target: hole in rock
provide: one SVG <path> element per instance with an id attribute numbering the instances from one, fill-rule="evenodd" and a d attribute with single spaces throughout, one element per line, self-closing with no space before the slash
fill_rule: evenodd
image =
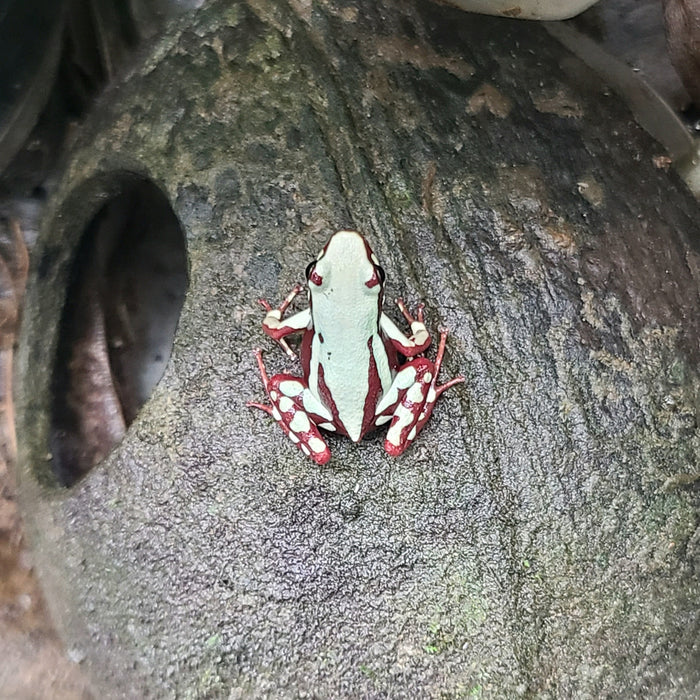
<path id="1" fill-rule="evenodd" d="M 53 470 L 60 483 L 70 486 L 105 457 L 120 440 L 162 376 L 171 352 L 175 332 L 188 283 L 185 236 L 177 218 L 164 194 L 151 182 L 133 175 L 122 174 L 117 194 L 110 197 L 89 222 L 80 240 L 70 273 L 65 303 L 61 319 L 52 382 L 51 431 L 50 435 Z"/>

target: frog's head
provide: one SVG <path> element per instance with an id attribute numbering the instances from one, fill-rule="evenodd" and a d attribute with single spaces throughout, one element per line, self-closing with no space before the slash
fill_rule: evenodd
<path id="1" fill-rule="evenodd" d="M 332 236 L 318 255 L 316 259 L 309 264 L 306 271 L 310 296 L 312 300 L 320 294 L 326 297 L 342 297 L 347 296 L 357 298 L 359 295 L 381 300 L 384 285 L 385 273 L 364 237 L 359 232 L 342 230 Z"/>

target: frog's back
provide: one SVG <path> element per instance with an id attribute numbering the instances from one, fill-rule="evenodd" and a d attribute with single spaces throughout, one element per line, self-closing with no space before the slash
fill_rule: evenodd
<path id="1" fill-rule="evenodd" d="M 332 236 L 308 274 L 313 328 L 310 346 L 309 387 L 333 414 L 337 429 L 356 441 L 373 426 L 374 410 L 383 390 L 387 389 L 391 382 L 391 369 L 384 344 L 379 334 L 383 276 L 369 245 L 360 234 L 350 231 L 341 231 Z"/>
<path id="2" fill-rule="evenodd" d="M 384 343 L 378 334 L 353 334 L 329 335 L 321 331 L 313 334 L 311 341 L 309 387 L 333 415 L 339 432 L 346 434 L 355 442 L 373 427 L 375 408 L 383 392 L 391 383 L 391 371 Z"/>

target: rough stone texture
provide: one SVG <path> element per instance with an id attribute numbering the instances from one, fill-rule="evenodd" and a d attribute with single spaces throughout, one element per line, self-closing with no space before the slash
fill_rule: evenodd
<path id="1" fill-rule="evenodd" d="M 68 166 L 38 246 L 20 351 L 19 477 L 38 564 L 53 613 L 76 658 L 82 656 L 105 697 L 694 697 L 700 692 L 698 459 L 699 353 L 698 207 L 674 175 L 652 166 L 660 148 L 633 123 L 625 107 L 578 61 L 533 24 L 470 15 L 429 3 L 401 2 L 216 2 L 167 35 L 128 83 L 108 94 Z M 328 235 L 342 226 L 365 231 L 387 271 L 390 294 L 426 301 L 429 325 L 450 327 L 445 377 L 464 372 L 469 382 L 445 394 L 425 432 L 401 458 L 392 461 L 381 449 L 381 433 L 358 445 L 331 437 L 333 460 L 323 469 L 304 459 L 264 414 L 246 409 L 245 400 L 263 396 L 251 349 L 263 343 L 272 371 L 292 364 L 261 338 L 258 296 L 281 300 Z M 53 485 L 46 456 L 50 371 L 71 255 L 87 222 L 118 185 L 124 169 L 153 179 L 166 193 L 187 234 L 191 282 L 167 374 L 117 449 L 79 485 L 64 491 Z"/>

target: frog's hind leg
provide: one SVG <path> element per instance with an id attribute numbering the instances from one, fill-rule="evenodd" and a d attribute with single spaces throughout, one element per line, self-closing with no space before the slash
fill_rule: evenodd
<path id="1" fill-rule="evenodd" d="M 438 351 L 435 363 L 424 357 L 409 359 L 397 374 L 389 390 L 379 403 L 376 410 L 376 423 L 380 425 L 391 420 L 384 447 L 387 452 L 393 456 L 398 456 L 406 449 L 423 427 L 432 413 L 437 398 L 446 390 L 456 384 L 464 381 L 464 377 L 459 376 L 439 386 L 437 381 L 444 354 L 447 332 L 441 331 Z"/>
<path id="2" fill-rule="evenodd" d="M 325 408 L 311 397 L 306 382 L 302 379 L 290 374 L 281 373 L 268 377 L 262 358 L 262 352 L 258 349 L 255 353 L 265 389 L 271 402 L 271 406 L 255 402 L 248 402 L 247 406 L 258 408 L 270 414 L 280 425 L 286 434 L 299 448 L 306 455 L 321 465 L 327 463 L 331 455 L 330 451 L 318 428 L 318 422 L 325 420 Z M 330 423 L 323 423 L 324 427 L 333 428 Z M 306 404 L 311 404 L 311 408 L 318 412 L 311 411 Z"/>

